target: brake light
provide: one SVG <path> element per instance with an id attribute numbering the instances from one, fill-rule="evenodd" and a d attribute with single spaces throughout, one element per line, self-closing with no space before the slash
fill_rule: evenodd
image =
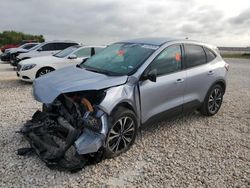
<path id="1" fill-rule="evenodd" d="M 227 63 L 226 62 L 224 66 L 227 71 L 229 70 L 229 64 Z"/>

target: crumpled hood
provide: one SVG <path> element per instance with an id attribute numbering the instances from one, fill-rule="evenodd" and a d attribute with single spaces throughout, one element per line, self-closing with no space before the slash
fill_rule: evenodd
<path id="1" fill-rule="evenodd" d="M 120 85 L 126 83 L 128 76 L 108 76 L 104 74 L 97 73 L 85 70 L 85 69 L 78 68 L 75 66 L 71 66 L 69 67 L 63 68 L 53 72 L 49 73 L 44 76 L 34 80 L 33 85 L 33 94 L 36 100 L 43 103 L 52 103 L 60 94 L 65 93 L 80 91 L 94 90 L 98 90 L 108 88 L 114 86 Z"/>

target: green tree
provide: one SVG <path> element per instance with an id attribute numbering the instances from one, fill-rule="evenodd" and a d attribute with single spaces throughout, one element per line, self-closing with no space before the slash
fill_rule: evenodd
<path id="1" fill-rule="evenodd" d="M 0 46 L 7 44 L 19 44 L 24 41 L 27 40 L 35 40 L 39 42 L 44 42 L 45 40 L 43 36 L 44 35 L 36 35 L 26 34 L 21 32 L 13 31 L 4 31 L 1 33 L 0 31 Z"/>

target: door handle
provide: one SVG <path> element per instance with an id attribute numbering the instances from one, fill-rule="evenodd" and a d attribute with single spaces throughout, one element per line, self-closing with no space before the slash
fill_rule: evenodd
<path id="1" fill-rule="evenodd" d="M 208 75 L 212 75 L 216 72 L 214 70 L 210 70 L 208 73 Z"/>
<path id="2" fill-rule="evenodd" d="M 184 81 L 184 79 L 182 78 L 180 78 L 178 79 L 174 82 L 178 84 L 179 83 L 183 83 Z"/>

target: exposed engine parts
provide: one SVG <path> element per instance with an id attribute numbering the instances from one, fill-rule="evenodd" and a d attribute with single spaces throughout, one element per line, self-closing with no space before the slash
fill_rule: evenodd
<path id="1" fill-rule="evenodd" d="M 84 96 L 78 95 L 64 95 L 66 94 L 60 96 L 51 104 L 43 106 L 43 111 L 38 111 L 33 115 L 32 119 L 26 122 L 19 132 L 19 133 L 23 134 L 30 144 L 31 148 L 22 148 L 18 150 L 18 155 L 24 155 L 34 151 L 39 157 L 42 160 L 50 167 L 58 167 L 65 170 L 76 171 L 81 169 L 86 165 L 101 160 L 102 156 L 102 148 L 104 144 L 107 132 L 107 115 L 90 102 L 91 101 Z M 92 97 L 91 100 L 95 100 Z"/>

